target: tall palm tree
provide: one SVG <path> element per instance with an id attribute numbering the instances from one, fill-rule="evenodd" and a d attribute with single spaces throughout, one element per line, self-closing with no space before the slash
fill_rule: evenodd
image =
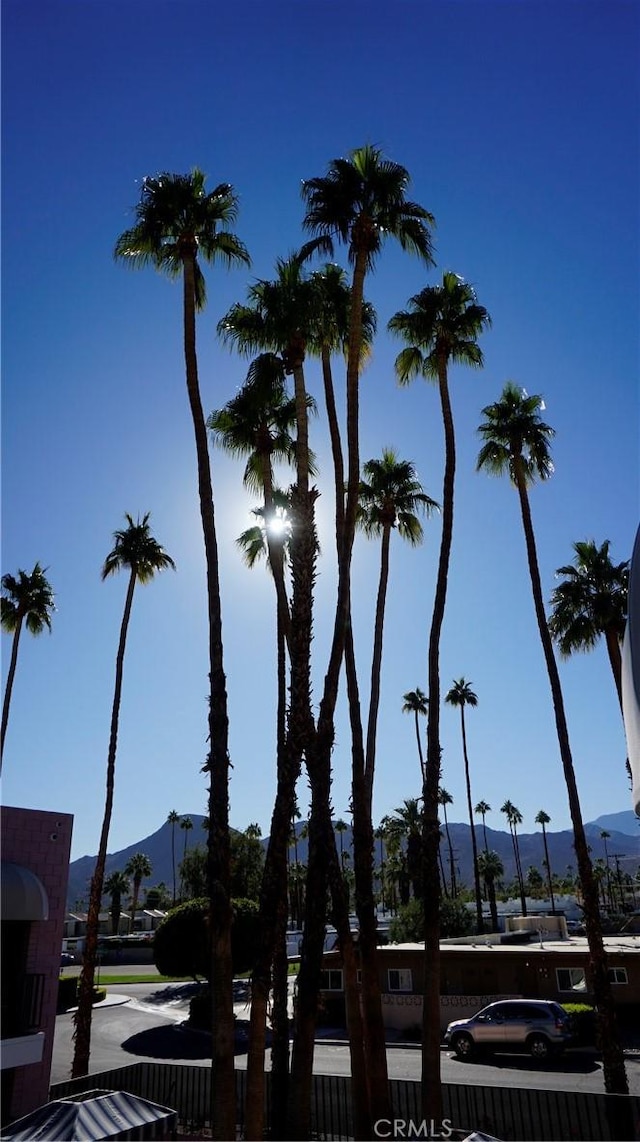
<path id="1" fill-rule="evenodd" d="M 629 561 L 614 565 L 609 555 L 610 540 L 605 540 L 598 549 L 594 540 L 573 543 L 575 555 L 574 564 L 557 568 L 556 575 L 565 577 L 564 581 L 554 588 L 551 597 L 552 612 L 549 621 L 549 628 L 562 657 L 569 657 L 575 652 L 593 650 L 600 637 L 604 637 L 620 705 L 622 708 L 621 671 L 621 645 L 626 625 L 629 570 Z"/>
<path id="2" fill-rule="evenodd" d="M 0 740 L 0 772 L 2 767 L 2 760 L 12 691 L 17 661 L 18 647 L 23 624 L 32 635 L 37 636 L 46 628 L 51 631 L 51 617 L 55 607 L 53 590 L 45 575 L 45 570 L 36 562 L 31 574 L 19 569 L 17 577 L 7 573 L 1 579 L 0 620 L 2 629 L 13 634 L 12 649 L 4 696 Z"/>
<path id="3" fill-rule="evenodd" d="M 343 819 L 340 819 L 335 822 L 334 828 L 339 837 L 339 852 L 341 866 L 344 870 L 343 834 L 348 830 L 349 826 Z"/>
<path id="4" fill-rule="evenodd" d="M 455 432 L 449 392 L 449 368 L 452 362 L 478 368 L 484 363 L 477 337 L 491 324 L 487 310 L 478 304 L 472 287 L 454 273 L 444 272 L 441 286 L 427 287 L 409 300 L 409 309 L 396 313 L 389 322 L 389 331 L 405 339 L 406 345 L 396 359 L 396 375 L 403 385 L 419 375 L 438 382 L 445 437 L 445 461 L 442 502 L 442 533 L 428 651 L 428 704 L 426 779 L 424 783 L 425 925 L 425 961 L 429 987 L 423 1009 L 423 1105 L 425 1117 L 437 1117 L 441 1105 L 430 1101 L 429 1088 L 439 1085 L 440 1052 L 439 1035 L 439 914 L 437 854 L 439 842 L 438 810 L 438 788 L 440 777 L 440 692 L 439 659 L 440 636 L 444 617 L 453 529 L 455 472 Z"/>
<path id="5" fill-rule="evenodd" d="M 420 733 L 419 720 L 420 716 L 427 716 L 428 712 L 428 704 L 426 696 L 420 688 L 416 687 L 415 691 L 409 691 L 403 695 L 403 701 L 402 712 L 414 714 L 415 728 L 422 782 L 424 784 L 426 773 Z"/>
<path id="6" fill-rule="evenodd" d="M 500 811 L 505 814 L 508 822 L 512 843 L 514 855 L 514 862 L 521 901 L 522 915 L 526 916 L 527 912 L 524 880 L 520 856 L 519 843 L 517 833 L 517 826 L 522 823 L 523 819 L 522 813 L 519 810 L 511 801 L 506 799 Z"/>
<path id="7" fill-rule="evenodd" d="M 176 567 L 173 560 L 151 534 L 147 512 L 142 519 L 135 522 L 129 514 L 124 515 L 128 526 L 114 533 L 114 546 L 107 556 L 101 572 L 103 580 L 121 570 L 128 570 L 129 578 L 116 659 L 115 685 L 112 707 L 107 763 L 105 804 L 97 858 L 91 884 L 83 964 L 78 991 L 78 1008 L 75 1016 L 74 1049 L 72 1078 L 88 1074 L 91 1038 L 92 1005 L 101 900 L 114 793 L 115 769 L 125 649 L 136 583 L 144 585 L 152 580 L 157 572 Z"/>
<path id="8" fill-rule="evenodd" d="M 551 905 L 552 915 L 555 915 L 555 904 L 553 892 L 552 874 L 549 856 L 546 829 L 546 825 L 549 825 L 551 819 L 547 813 L 541 809 L 535 817 L 535 822 L 541 825 L 542 830 L 545 859 L 545 865 Z"/>
<path id="9" fill-rule="evenodd" d="M 417 798 L 406 798 L 402 804 L 394 810 L 394 815 L 390 816 L 387 828 L 388 834 L 406 842 L 406 855 L 408 872 L 414 895 L 417 899 L 421 899 L 423 891 L 422 878 L 421 853 L 422 811 Z"/>
<path id="10" fill-rule="evenodd" d="M 180 823 L 179 825 L 180 829 L 184 831 L 183 861 L 186 856 L 188 844 L 188 834 L 193 828 L 193 821 L 189 816 L 185 816 L 180 819 Z M 208 829 L 210 829 L 210 825 L 209 823 Z"/>
<path id="11" fill-rule="evenodd" d="M 130 884 L 128 875 L 122 871 L 114 871 L 105 879 L 104 886 L 104 892 L 111 896 L 111 904 L 110 908 L 111 920 L 111 934 L 115 936 L 119 935 L 119 926 L 122 908 L 121 907 L 122 897 L 129 894 Z"/>
<path id="12" fill-rule="evenodd" d="M 417 477 L 413 462 L 401 460 L 391 448 L 384 448 L 381 459 L 371 459 L 365 463 L 363 469 L 364 477 L 360 484 L 358 522 L 366 536 L 381 538 L 381 559 L 375 622 L 371 677 L 369 713 L 367 728 L 365 763 L 365 779 L 367 795 L 371 802 L 373 786 L 377 722 L 379 706 L 385 609 L 388 584 L 391 533 L 396 529 L 399 536 L 414 546 L 423 541 L 423 529 L 418 515 L 430 516 L 439 506 L 424 491 Z"/>
<path id="13" fill-rule="evenodd" d="M 453 798 L 449 792 L 442 787 L 439 787 L 438 794 L 438 802 L 441 807 L 442 805 L 449 855 L 450 883 L 451 889 L 451 895 L 454 900 L 457 896 L 457 889 L 454 854 L 447 815 L 447 805 L 453 804 Z"/>
<path id="14" fill-rule="evenodd" d="M 288 1128 L 295 1137 L 308 1131 L 317 979 L 323 944 L 323 920 L 316 902 L 324 899 L 327 871 L 333 858 L 329 803 L 331 752 L 341 663 L 349 626 L 351 563 L 360 477 L 359 436 L 359 383 L 363 338 L 363 303 L 365 278 L 386 238 L 397 238 L 402 246 L 431 262 L 430 214 L 423 208 L 407 200 L 408 172 L 402 167 L 385 159 L 377 148 L 364 147 L 352 152 L 348 158 L 332 160 L 326 176 L 303 182 L 302 193 L 306 208 L 303 227 L 315 237 L 301 253 L 320 250 L 332 256 L 335 238 L 345 242 L 353 269 L 347 359 L 347 459 L 346 500 L 338 563 L 338 589 L 333 636 L 313 748 L 306 754 L 312 789 L 312 802 L 307 920 L 305 924 L 305 953 L 299 978 L 297 1031 L 292 1070 L 292 1111 Z M 369 1075 L 372 1121 L 358 1126 L 371 1132 L 373 1120 L 388 1116 L 389 1108 L 382 1016 L 367 1005 L 367 1041 L 371 1046 Z M 357 773 L 354 785 L 354 846 L 360 844 L 359 831 L 362 820 L 362 847 L 370 844 L 363 776 Z M 352 689 L 349 698 L 351 710 L 354 698 Z M 317 810 L 314 818 L 314 787 Z"/>
<path id="15" fill-rule="evenodd" d="M 482 821 L 484 840 L 484 845 L 486 851 L 488 849 L 485 818 L 487 813 L 491 811 L 491 806 L 486 801 L 482 800 L 475 807 L 474 812 L 482 816 Z"/>
<path id="16" fill-rule="evenodd" d="M 276 590 L 279 619 L 287 641 L 290 633 L 290 617 L 283 568 L 283 549 L 276 532 L 277 505 L 274 501 L 274 486 L 273 463 L 279 460 L 292 461 L 294 457 L 294 441 L 291 433 L 296 423 L 296 405 L 286 392 L 284 364 L 274 353 L 263 353 L 252 362 L 244 385 L 223 408 L 211 414 L 207 423 L 219 445 L 233 455 L 248 457 L 244 475 L 244 485 L 264 495 L 265 539 Z M 313 405 L 307 397 L 307 408 Z"/>
<path id="17" fill-rule="evenodd" d="M 607 842 L 611 836 L 610 832 L 605 829 L 600 829 L 600 837 L 603 842 L 605 857 L 606 877 L 608 904 L 610 910 L 614 909 L 613 895 L 611 879 L 611 871 L 609 859 L 609 855 Z"/>
<path id="18" fill-rule="evenodd" d="M 486 849 L 478 855 L 478 866 L 485 883 L 490 908 L 492 928 L 493 933 L 498 931 L 498 919 L 495 889 L 496 883 L 504 876 L 504 867 L 498 852 Z"/>
<path id="19" fill-rule="evenodd" d="M 477 931 L 481 935 L 484 929 L 482 909 L 482 896 L 478 866 L 478 856 L 477 843 L 473 818 L 473 807 L 467 746 L 465 718 L 465 706 L 476 707 L 478 702 L 477 695 L 462 676 L 459 680 L 454 680 L 453 685 L 445 697 L 445 702 L 460 709 L 460 713 L 468 812 L 469 816 L 472 848 L 474 882 L 476 902 Z"/>
<path id="20" fill-rule="evenodd" d="M 172 869 L 173 882 L 172 903 L 175 908 L 176 901 L 176 874 L 175 851 L 175 826 L 180 820 L 179 814 L 175 810 L 171 810 L 168 815 L 167 820 L 171 827 L 171 847 Z"/>
<path id="21" fill-rule="evenodd" d="M 586 840 L 573 763 L 560 680 L 545 611 L 528 491 L 536 478 L 547 479 L 553 471 L 549 443 L 555 432 L 541 418 L 540 413 L 544 406 L 541 396 L 528 396 L 512 382 L 508 382 L 499 401 L 483 409 L 484 421 L 478 429 L 483 442 L 477 466 L 493 474 L 507 474 L 518 491 L 536 618 L 550 684 L 558 739 L 574 834 L 574 842 L 583 899 L 584 915 L 589 945 L 594 997 L 600 1024 L 606 1090 L 610 1093 L 625 1093 L 628 1087 L 623 1055 L 615 1029 L 616 1018 L 601 930 L 597 885 L 594 878 Z"/>
<path id="22" fill-rule="evenodd" d="M 137 852 L 130 858 L 125 866 L 125 875 L 131 878 L 132 882 L 132 891 L 131 912 L 129 930 L 130 934 L 134 931 L 135 919 L 142 880 L 149 877 L 152 872 L 152 865 L 150 859 L 143 853 Z"/>
<path id="23" fill-rule="evenodd" d="M 199 259 L 211 262 L 221 261 L 229 266 L 250 264 L 245 246 L 229 228 L 237 217 L 237 198 L 230 184 L 221 184 L 207 193 L 203 172 L 196 168 L 188 175 L 166 173 L 143 179 L 135 226 L 118 237 L 114 256 L 135 268 L 150 265 L 171 277 L 182 277 L 185 373 L 196 446 L 199 496 L 206 564 L 209 639 L 208 770 L 210 777 L 209 793 L 208 880 L 211 903 L 212 979 L 212 1116 L 217 1138 L 231 1137 L 235 1129 L 234 1041 L 231 942 L 230 851 L 228 812 L 229 767 L 227 694 L 224 670 L 218 554 L 207 432 L 199 388 L 196 342 L 196 314 L 206 303 L 205 281 Z"/>

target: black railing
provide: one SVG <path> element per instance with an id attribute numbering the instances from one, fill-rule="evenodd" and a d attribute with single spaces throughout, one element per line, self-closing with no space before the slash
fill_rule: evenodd
<path id="1" fill-rule="evenodd" d="M 527 1088 L 495 1087 L 444 1083 L 442 1087 L 444 1116 L 451 1124 L 454 1137 L 461 1137 L 475 1129 L 515 1142 L 554 1142 L 578 1139 L 582 1142 L 605 1142 L 622 1138 L 629 1142 L 640 1139 L 640 1097 Z M 51 1088 L 50 1097 L 56 1099 L 93 1088 L 123 1090 L 176 1110 L 181 1123 L 196 1129 L 210 1122 L 211 1071 L 209 1067 L 140 1062 L 123 1068 L 57 1084 Z M 350 1090 L 351 1079 L 347 1077 L 315 1075 L 313 1079 L 312 1108 L 312 1136 L 319 1140 L 353 1139 Z M 408 1080 L 393 1080 L 390 1085 L 395 1119 L 408 1123 L 420 1123 L 420 1083 Z M 243 1126 L 246 1071 L 236 1069 L 237 1119 L 240 1132 Z M 380 1132 L 380 1137 L 391 1137 L 386 1126 Z M 268 1105 L 270 1075 L 266 1075 Z M 424 1132 L 413 1137 L 434 1137 Z"/>
<path id="2" fill-rule="evenodd" d="M 8 1038 L 30 1033 L 40 1029 L 41 1025 L 44 990 L 46 976 L 42 973 L 25 973 L 9 987 L 5 980 L 2 1008 L 2 1038 Z"/>

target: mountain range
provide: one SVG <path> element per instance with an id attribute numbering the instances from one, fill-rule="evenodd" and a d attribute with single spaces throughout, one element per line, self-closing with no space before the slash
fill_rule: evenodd
<path id="1" fill-rule="evenodd" d="M 635 875 L 640 864 L 640 818 L 630 810 L 602 816 L 584 825 L 593 860 L 605 856 L 605 839 L 611 868 L 615 869 L 617 860 L 621 871 Z M 106 877 L 115 870 L 122 871 L 130 857 L 140 851 L 149 858 L 153 870 L 150 879 L 142 888 L 164 882 L 170 889 L 172 882 L 172 825 L 167 820 L 155 832 L 127 847 L 107 856 Z M 85 911 L 88 899 L 90 879 L 95 865 L 95 856 L 84 856 L 70 863 L 67 898 L 69 909 Z M 461 883 L 471 885 L 473 880 L 470 825 L 450 821 L 449 828 L 458 878 Z M 570 865 L 574 874 L 576 863 L 571 829 L 557 832 L 546 831 L 552 872 L 564 874 Z M 503 861 L 506 881 L 516 877 L 512 842 L 510 833 L 486 827 L 487 846 L 498 853 Z M 532 864 L 542 872 L 544 855 L 541 830 L 533 833 L 517 833 L 524 874 Z M 193 827 L 190 831 L 175 828 L 176 867 L 182 858 L 186 844 L 189 849 L 197 844 L 205 845 L 207 837 L 203 824 L 205 816 L 196 814 L 189 814 Z M 306 864 L 308 852 L 305 821 L 296 823 L 297 860 Z M 338 848 L 350 853 L 352 845 L 351 828 L 335 835 Z M 484 848 L 483 825 L 475 825 L 478 848 Z M 443 861 L 448 872 L 448 850 L 445 837 L 442 843 Z M 380 863 L 380 842 L 376 841 L 375 863 Z M 290 849 L 290 859 L 295 859 L 293 842 Z M 601 836 L 602 830 L 609 834 L 604 840 Z M 261 841 L 266 848 L 268 837 Z"/>

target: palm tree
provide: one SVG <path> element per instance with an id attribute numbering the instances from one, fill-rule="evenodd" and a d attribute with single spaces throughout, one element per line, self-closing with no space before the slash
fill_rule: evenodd
<path id="1" fill-rule="evenodd" d="M 485 818 L 487 813 L 491 811 L 491 806 L 486 801 L 482 800 L 475 807 L 474 812 L 482 817 L 483 832 L 484 838 L 484 845 L 486 851 L 488 849 Z"/>
<path id="2" fill-rule="evenodd" d="M 452 687 L 445 696 L 445 702 L 460 709 L 462 738 L 468 810 L 471 836 L 477 920 L 477 930 L 480 935 L 483 931 L 482 896 L 478 866 L 478 858 L 477 843 L 473 818 L 473 809 L 466 735 L 465 716 L 464 712 L 465 706 L 476 707 L 478 701 L 477 696 L 462 676 L 459 680 L 455 680 Z"/>
<path id="3" fill-rule="evenodd" d="M 486 849 L 478 855 L 478 866 L 485 883 L 490 908 L 492 928 L 493 933 L 498 931 L 498 920 L 495 885 L 504 875 L 504 868 L 499 853 Z"/>
<path id="4" fill-rule="evenodd" d="M 12 649 L 4 696 L 0 740 L 0 772 L 2 767 L 2 758 L 8 721 L 10 703 L 17 660 L 19 642 L 23 624 L 32 635 L 37 636 L 46 628 L 51 631 L 51 616 L 55 609 L 53 589 L 45 576 L 45 570 L 36 562 L 31 574 L 19 569 L 17 578 L 10 574 L 3 575 L 1 582 L 2 594 L 1 599 L 0 621 L 3 630 L 13 634 Z"/>
<path id="5" fill-rule="evenodd" d="M 451 895 L 454 900 L 457 896 L 457 886 L 456 881 L 454 852 L 452 844 L 447 815 L 447 805 L 453 804 L 453 798 L 449 792 L 442 787 L 439 787 L 438 794 L 438 802 L 443 808 L 444 821 L 449 853 L 449 862 L 451 891 Z"/>
<path id="6" fill-rule="evenodd" d="M 366 742 L 365 773 L 367 795 L 371 800 L 375 763 L 375 745 L 379 705 L 385 608 L 389 571 L 390 538 L 393 530 L 397 530 L 399 536 L 414 546 L 422 542 L 423 530 L 418 514 L 431 515 L 439 506 L 422 490 L 413 462 L 400 460 L 392 449 L 384 448 L 381 460 L 371 459 L 364 464 L 364 479 L 360 482 L 358 522 L 367 537 L 379 536 L 381 540 L 381 560 L 376 612 L 371 677 L 370 700 Z"/>
<path id="7" fill-rule="evenodd" d="M 425 935 L 425 962 L 429 987 L 423 1008 L 423 1103 L 425 1117 L 437 1117 L 442 1107 L 429 1100 L 428 1088 L 439 1085 L 440 1050 L 439 1039 L 439 906 L 437 853 L 439 842 L 438 809 L 438 788 L 440 777 L 440 701 L 439 646 L 445 610 L 453 527 L 455 470 L 455 437 L 448 382 L 449 367 L 452 362 L 480 368 L 484 360 L 476 338 L 491 324 L 487 310 L 478 304 L 473 289 L 454 273 L 444 272 L 441 286 L 427 287 L 410 299 L 408 310 L 398 312 L 389 320 L 389 331 L 404 338 L 406 345 L 396 359 L 396 373 L 400 383 L 406 384 L 418 375 L 438 381 L 445 439 L 445 462 L 442 502 L 442 533 L 428 652 L 428 704 L 426 779 L 424 783 Z"/>
<path id="8" fill-rule="evenodd" d="M 196 342 L 196 312 L 204 308 L 206 297 L 205 279 L 198 260 L 248 265 L 250 260 L 245 247 L 230 229 L 237 216 L 237 198 L 230 184 L 220 184 L 207 194 L 204 174 L 196 168 L 188 175 L 164 174 L 143 179 L 135 226 L 122 234 L 116 244 L 114 256 L 135 268 L 150 265 L 172 277 L 183 277 L 184 352 L 187 389 L 196 445 L 199 497 L 206 561 L 209 639 L 208 770 L 210 777 L 209 794 L 208 875 L 211 904 L 212 969 L 212 1117 L 217 1138 L 231 1137 L 235 1130 L 235 1098 L 233 1044 L 233 1005 L 231 945 L 230 853 L 228 813 L 229 760 L 226 681 L 224 673 L 218 555 L 207 433 L 199 387 Z"/>
<path id="9" fill-rule="evenodd" d="M 248 456 L 243 483 L 252 490 L 261 491 L 264 496 L 265 539 L 276 590 L 279 620 L 287 641 L 290 633 L 290 617 L 283 568 L 283 549 L 276 530 L 277 508 L 274 496 L 273 462 L 280 460 L 292 461 L 294 457 L 294 443 L 291 432 L 296 422 L 296 404 L 287 395 L 283 361 L 273 353 L 263 353 L 252 362 L 245 383 L 239 391 L 222 409 L 212 413 L 207 422 L 218 444 L 232 455 Z M 307 408 L 312 402 L 307 397 Z"/>
<path id="10" fill-rule="evenodd" d="M 600 1024 L 606 1090 L 610 1093 L 625 1093 L 628 1089 L 623 1055 L 615 1029 L 616 1018 L 601 930 L 597 885 L 594 878 L 585 835 L 572 757 L 560 680 L 545 611 L 528 491 L 536 478 L 547 479 L 553 471 L 549 445 L 555 431 L 539 417 L 544 404 L 540 395 L 529 396 L 509 381 L 499 401 L 483 409 L 485 420 L 478 430 L 484 442 L 478 457 L 478 466 L 493 474 L 507 473 L 518 492 L 536 617 L 551 689 L 559 747 L 568 795 L 590 955 L 594 997 Z"/>
<path id="11" fill-rule="evenodd" d="M 124 872 L 120 871 L 113 871 L 104 882 L 104 892 L 111 896 L 111 905 L 110 909 L 111 919 L 111 933 L 116 937 L 119 933 L 119 925 L 121 914 L 121 907 L 122 897 L 129 894 L 130 883 L 128 875 Z"/>
<path id="12" fill-rule="evenodd" d="M 555 905 L 553 892 L 552 875 L 548 849 L 546 830 L 546 825 L 549 824 L 551 819 L 547 813 L 541 809 L 535 817 L 535 822 L 541 825 L 543 837 L 543 841 L 545 857 L 545 865 L 551 905 L 552 915 L 555 915 Z"/>
<path id="13" fill-rule="evenodd" d="M 80 978 L 74 1036 L 75 1043 L 71 1077 L 79 1077 L 87 1074 L 90 1054 L 92 1007 L 100 909 L 114 792 L 115 768 L 125 649 L 136 583 L 145 584 L 150 582 L 158 571 L 176 567 L 173 560 L 151 534 L 149 524 L 150 514 L 146 513 L 142 519 L 135 522 L 129 514 L 124 515 L 128 526 L 114 532 L 114 546 L 107 556 L 101 572 L 103 580 L 123 569 L 130 571 L 116 659 L 115 682 L 107 762 L 105 804 L 97 858 L 91 884 L 82 973 Z"/>
<path id="14" fill-rule="evenodd" d="M 141 852 L 137 852 L 130 858 L 125 866 L 125 875 L 131 878 L 133 887 L 131 906 L 131 912 L 129 930 L 130 934 L 133 932 L 134 928 L 140 888 L 142 880 L 150 876 L 152 872 L 152 867 L 151 862 L 147 856 Z"/>
<path id="15" fill-rule="evenodd" d="M 168 813 L 167 821 L 171 826 L 171 848 L 172 866 L 173 884 L 172 903 L 175 908 L 176 901 L 176 875 L 175 852 L 175 826 L 180 820 L 179 814 L 174 809 Z"/>
<path id="16" fill-rule="evenodd" d="M 181 817 L 179 826 L 184 832 L 183 861 L 186 856 L 188 843 L 188 834 L 193 828 L 193 821 L 189 816 Z M 210 830 L 210 823 L 208 827 Z"/>
<path id="17" fill-rule="evenodd" d="M 344 871 L 343 833 L 348 831 L 349 825 L 342 819 L 340 819 L 336 822 L 334 827 L 339 836 L 340 850 L 340 861 L 341 867 Z"/>
<path id="18" fill-rule="evenodd" d="M 305 924 L 305 951 L 298 987 L 298 1018 L 292 1070 L 292 1093 L 289 1131 L 294 1137 L 307 1134 L 310 1116 L 310 1092 L 316 999 L 314 981 L 323 948 L 323 919 L 316 903 L 325 898 L 327 871 L 339 861 L 332 856 L 329 801 L 331 754 L 341 663 L 349 626 L 351 562 L 360 480 L 359 435 L 359 383 L 363 338 L 363 301 L 365 277 L 387 237 L 397 238 L 403 247 L 431 262 L 430 214 L 421 207 L 407 201 L 408 171 L 384 159 L 377 148 L 365 147 L 352 152 L 348 159 L 336 159 L 331 163 L 326 176 L 305 181 L 302 192 L 306 207 L 303 227 L 315 237 L 302 252 L 303 257 L 318 249 L 331 255 L 336 237 L 347 244 L 353 269 L 347 360 L 347 462 L 346 499 L 339 555 L 338 591 L 333 636 L 313 748 L 306 755 L 312 787 L 312 802 L 307 917 Z M 383 1017 L 364 1001 L 367 1041 L 376 1040 L 370 1051 L 369 1089 L 373 1092 L 370 1123 L 359 1122 L 360 1130 L 371 1132 L 373 1121 L 389 1114 Z M 370 829 L 367 820 L 366 792 L 360 773 L 354 783 L 354 847 L 360 845 L 359 828 L 362 820 L 362 850 L 369 844 Z M 354 698 L 352 690 L 349 697 L 351 711 Z M 364 992 L 369 990 L 363 975 Z"/>
<path id="19" fill-rule="evenodd" d="M 422 881 L 421 852 L 422 813 L 418 798 L 408 798 L 403 801 L 402 805 L 394 810 L 394 815 L 389 818 L 388 825 L 388 834 L 406 841 L 406 855 L 409 878 L 415 898 L 422 899 L 423 888 Z"/>
<path id="20" fill-rule="evenodd" d="M 522 814 L 517 807 L 513 805 L 511 801 L 507 799 L 502 806 L 500 811 L 505 814 L 508 822 L 514 854 L 514 861 L 521 902 L 522 912 L 523 916 L 527 915 L 526 901 L 524 884 L 517 832 L 517 826 L 522 823 L 523 819 Z"/>
<path id="21" fill-rule="evenodd" d="M 565 580 L 553 589 L 551 600 L 552 613 L 549 622 L 549 628 L 562 657 L 566 658 L 578 651 L 586 652 L 594 648 L 601 636 L 604 636 L 619 701 L 622 709 L 621 668 L 621 645 L 626 625 L 629 570 L 629 561 L 614 565 L 609 555 L 610 540 L 605 540 L 598 549 L 594 540 L 573 543 L 575 555 L 574 564 L 558 568 L 555 574 L 565 576 Z"/>
<path id="22" fill-rule="evenodd" d="M 600 829 L 600 838 L 602 839 L 605 853 L 606 877 L 608 904 L 610 911 L 614 908 L 612 887 L 611 880 L 611 873 L 607 841 L 611 836 L 610 832 L 604 829 Z"/>
<path id="23" fill-rule="evenodd" d="M 422 781 L 423 786 L 426 777 L 423 752 L 421 743 L 419 723 L 419 716 L 427 716 L 428 712 L 428 703 L 425 695 L 418 686 L 414 691 L 409 691 L 403 695 L 403 701 L 402 712 L 414 714 L 416 736 Z"/>

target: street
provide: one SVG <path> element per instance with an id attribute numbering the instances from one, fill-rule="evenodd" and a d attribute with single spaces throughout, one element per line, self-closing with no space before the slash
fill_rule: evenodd
<path id="1" fill-rule="evenodd" d="M 209 1038 L 204 1034 L 184 1029 L 181 1024 L 188 1014 L 188 992 L 195 985 L 173 984 L 137 984 L 133 982 L 108 988 L 110 996 L 128 997 L 128 1001 L 119 1006 L 94 1007 L 90 1069 L 92 1073 L 127 1065 L 143 1059 L 190 1065 L 209 1066 Z M 566 1090 L 598 1093 L 604 1090 L 601 1063 L 591 1052 L 569 1051 L 563 1057 L 541 1065 L 525 1056 L 496 1055 L 477 1063 L 462 1063 L 443 1050 L 441 1056 L 443 1082 Z M 316 1042 L 313 1071 L 319 1074 L 350 1074 L 349 1045 L 335 1040 L 323 1042 L 321 1029 Z M 51 1083 L 63 1081 L 69 1077 L 72 1054 L 73 1014 L 67 1013 L 57 1017 Z M 420 1080 L 421 1054 L 417 1046 L 389 1046 L 387 1052 L 389 1077 Z M 246 1037 L 243 1033 L 250 1012 L 246 1002 L 237 1002 L 234 1007 L 240 1031 L 237 1041 L 237 1067 L 246 1067 Z M 640 1056 L 627 1058 L 627 1071 L 631 1093 L 640 1095 Z"/>

